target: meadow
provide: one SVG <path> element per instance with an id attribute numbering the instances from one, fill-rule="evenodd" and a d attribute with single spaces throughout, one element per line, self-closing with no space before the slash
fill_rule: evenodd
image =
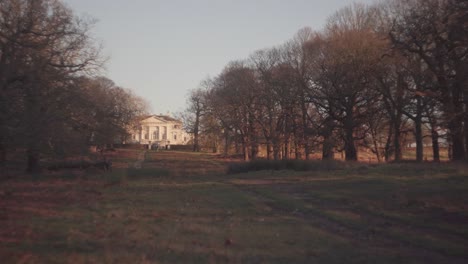
<path id="1" fill-rule="evenodd" d="M 446 163 L 402 164 L 327 163 L 311 162 L 294 170 L 281 166 L 271 169 L 266 165 L 250 166 L 210 154 L 167 151 L 119 150 L 113 154 L 114 169 L 110 172 L 70 170 L 47 173 L 42 175 L 14 177 L 0 181 L 0 258 L 2 263 L 466 263 L 468 256 L 468 168 L 463 165 Z"/>

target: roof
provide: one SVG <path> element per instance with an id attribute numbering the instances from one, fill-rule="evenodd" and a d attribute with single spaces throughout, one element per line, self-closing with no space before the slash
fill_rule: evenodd
<path id="1" fill-rule="evenodd" d="M 165 121 L 174 122 L 181 122 L 181 121 L 166 115 L 154 115 L 154 117 L 165 120 Z"/>
<path id="2" fill-rule="evenodd" d="M 140 121 L 144 121 L 143 120 L 153 117 L 163 121 L 170 122 L 181 122 L 180 120 L 173 118 L 167 115 L 144 115 L 146 116 L 141 116 L 137 119 Z"/>

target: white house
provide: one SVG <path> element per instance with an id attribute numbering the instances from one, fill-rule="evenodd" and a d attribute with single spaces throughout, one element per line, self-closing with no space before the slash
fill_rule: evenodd
<path id="1" fill-rule="evenodd" d="M 130 143 L 149 144 L 157 144 L 163 147 L 174 145 L 181 145 L 185 144 L 189 141 L 190 137 L 188 133 L 183 130 L 182 122 L 178 120 L 167 115 L 153 115 L 149 116 L 142 117 L 137 128 L 130 131 L 131 136 Z"/>

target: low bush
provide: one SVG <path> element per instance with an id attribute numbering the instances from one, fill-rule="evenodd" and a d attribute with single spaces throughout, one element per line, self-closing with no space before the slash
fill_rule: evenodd
<path id="1" fill-rule="evenodd" d="M 241 162 L 231 163 L 228 168 L 228 173 L 234 174 L 235 173 L 244 173 L 252 171 L 271 170 L 282 170 L 305 171 L 325 171 L 340 170 L 345 168 L 345 163 L 338 161 L 332 161 L 310 160 L 255 160 L 247 162 Z"/>
<path id="2" fill-rule="evenodd" d="M 171 145 L 170 148 L 170 150 L 179 151 L 191 151 L 193 150 L 193 146 L 191 145 Z"/>
<path id="3" fill-rule="evenodd" d="M 65 169 L 84 169 L 93 168 L 100 169 L 106 171 L 111 170 L 112 168 L 112 162 L 107 160 L 97 161 L 92 162 L 92 161 L 81 160 L 79 161 L 66 161 L 53 163 L 48 165 L 47 168 L 50 171 L 57 171 Z"/>
<path id="4" fill-rule="evenodd" d="M 437 163 L 425 162 L 421 163 L 411 162 L 401 162 L 397 163 L 393 161 L 392 163 L 382 164 L 375 170 L 375 172 L 383 175 L 392 176 L 404 176 L 408 177 L 415 176 L 420 176 L 438 174 L 449 174 L 456 173 L 463 170 L 467 166 L 454 163 Z"/>

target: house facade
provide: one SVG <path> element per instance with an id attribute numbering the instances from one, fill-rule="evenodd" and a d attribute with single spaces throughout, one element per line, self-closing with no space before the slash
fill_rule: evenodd
<path id="1" fill-rule="evenodd" d="M 146 116 L 140 119 L 138 126 L 134 129 L 130 131 L 130 143 L 145 144 L 151 145 L 155 144 L 163 147 L 167 147 L 173 145 L 182 145 L 187 144 L 190 138 L 188 134 L 183 130 L 182 122 L 178 120 L 167 115 L 152 115 L 150 116 Z"/>

